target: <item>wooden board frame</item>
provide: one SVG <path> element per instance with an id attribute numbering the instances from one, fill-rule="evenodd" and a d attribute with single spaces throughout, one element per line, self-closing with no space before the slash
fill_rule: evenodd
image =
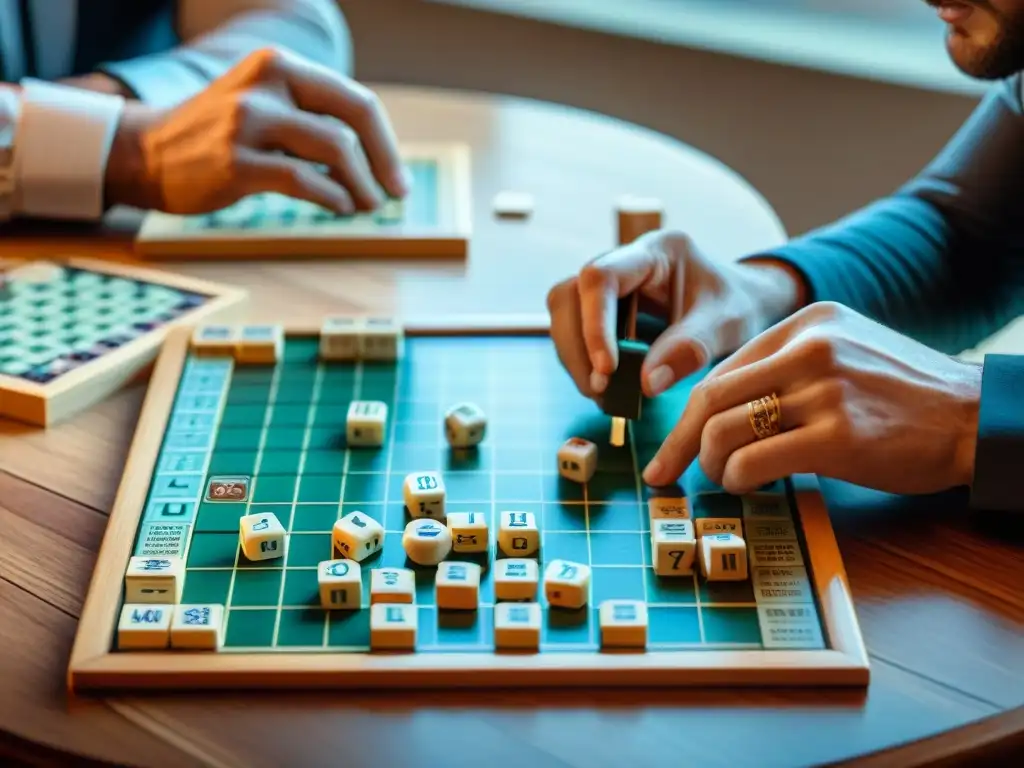
<path id="1" fill-rule="evenodd" d="M 267 230 L 182 231 L 180 224 L 183 217 L 154 211 L 147 214 L 135 240 L 135 253 L 146 258 L 183 260 L 203 258 L 231 259 L 332 258 L 400 258 L 467 259 L 472 226 L 471 155 L 469 146 L 461 143 L 404 143 L 399 148 L 405 160 L 423 159 L 436 160 L 442 192 L 438 201 L 440 223 L 438 227 L 425 229 L 399 225 L 387 230 L 368 229 L 363 236 L 349 224 L 339 227 L 340 236 L 332 238 L 330 223 L 305 230 L 294 228 L 279 236 Z"/>
<path id="2" fill-rule="evenodd" d="M 794 477 L 799 516 L 808 550 L 812 578 L 829 648 L 825 650 L 720 650 L 695 652 L 573 653 L 541 654 L 486 653 L 459 654 L 288 652 L 112 652 L 126 569 L 190 344 L 190 331 L 178 328 L 167 340 L 148 391 L 91 582 L 70 658 L 67 681 L 70 691 L 162 689 L 292 689 L 355 688 L 613 686 L 681 687 L 686 686 L 826 686 L 867 687 L 870 678 L 869 661 L 856 614 L 851 590 L 824 501 L 815 477 Z M 469 316 L 449 321 L 403 322 L 407 336 L 470 335 L 548 335 L 546 317 L 476 318 Z M 316 336 L 319 328 L 287 328 L 287 336 Z"/>
<path id="3" fill-rule="evenodd" d="M 4 260 L 4 270 L 9 271 L 35 263 L 50 263 L 154 284 L 208 296 L 208 302 L 104 355 L 86 363 L 44 384 L 27 381 L 15 376 L 0 374 L 0 416 L 40 427 L 50 427 L 87 409 L 109 396 L 139 375 L 155 360 L 168 332 L 178 325 L 230 321 L 242 317 L 249 294 L 244 290 L 167 272 L 98 259 L 73 257 L 69 258 L 33 258 Z"/>

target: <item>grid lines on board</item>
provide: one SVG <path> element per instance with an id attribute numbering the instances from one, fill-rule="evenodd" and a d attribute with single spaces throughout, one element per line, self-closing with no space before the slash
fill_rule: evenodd
<path id="1" fill-rule="evenodd" d="M 493 568 L 500 510 L 533 511 L 541 530 L 540 565 L 562 558 L 590 564 L 593 575 L 590 604 L 577 611 L 549 607 L 537 592 L 545 614 L 540 645 L 543 652 L 598 650 L 597 607 L 605 599 L 641 599 L 648 603 L 650 650 L 699 649 L 822 648 L 823 638 L 793 509 L 784 487 L 769 489 L 754 501 L 728 496 L 705 484 L 686 489 L 695 516 L 742 516 L 752 557 L 750 581 L 708 583 L 697 577 L 658 578 L 652 570 L 646 500 L 654 492 L 639 481 L 640 471 L 678 415 L 685 392 L 660 399 L 649 407 L 626 447 L 616 449 L 606 444 L 607 422 L 574 390 L 546 338 L 408 337 L 400 364 L 319 363 L 316 338 L 289 337 L 278 366 L 228 368 L 209 419 L 201 496 L 211 476 L 250 476 L 249 497 L 245 502 L 198 502 L 190 532 L 183 603 L 224 603 L 227 617 L 225 651 L 361 651 L 369 649 L 369 568 L 410 566 L 416 573 L 420 652 L 492 652 Z M 447 511 L 490 511 L 490 551 L 486 557 L 453 553 L 450 557 L 484 564 L 479 611 L 437 611 L 433 598 L 433 570 L 407 563 L 400 539 L 408 517 L 401 498 L 404 476 L 416 471 L 441 471 L 447 487 Z M 364 561 L 363 611 L 326 611 L 319 608 L 316 563 L 332 558 L 331 527 L 338 518 L 356 509 L 380 521 L 386 530 L 384 551 Z M 288 530 L 285 558 L 251 564 L 238 554 L 238 517 L 249 511 L 273 511 Z M 346 408 L 353 399 L 383 400 L 390 408 L 384 447 L 348 449 L 344 443 Z M 442 419 L 445 408 L 464 400 L 478 402 L 488 413 L 488 436 L 476 450 L 452 450 L 444 442 Z M 598 472 L 585 487 L 558 476 L 554 453 L 570 435 L 591 438 L 600 445 Z M 208 362 L 191 358 L 177 399 L 191 396 L 185 383 Z M 796 589 L 775 583 L 798 581 Z"/>

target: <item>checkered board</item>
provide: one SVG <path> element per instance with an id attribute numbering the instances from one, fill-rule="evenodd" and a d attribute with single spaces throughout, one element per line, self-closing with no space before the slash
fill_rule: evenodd
<path id="1" fill-rule="evenodd" d="M 40 425 L 49 425 L 99 400 L 155 356 L 165 331 L 174 324 L 224 316 L 244 298 L 243 292 L 163 273 L 84 259 L 73 259 L 65 262 L 47 261 L 12 262 L 0 275 L 0 415 Z"/>
<path id="2" fill-rule="evenodd" d="M 316 332 L 289 330 L 279 364 L 259 367 L 190 354 L 185 335 L 168 342 L 151 388 L 128 466 L 81 624 L 71 667 L 73 687 L 227 687 L 539 685 L 867 684 L 868 665 L 838 550 L 814 481 L 794 477 L 743 499 L 728 495 L 704 479 L 695 463 L 675 489 L 646 489 L 638 476 L 683 408 L 688 385 L 650 403 L 621 450 L 607 444 L 608 419 L 577 393 L 558 364 L 546 333 L 528 328 L 406 328 L 404 356 L 398 363 L 319 362 Z M 547 606 L 539 588 L 544 617 L 539 651 L 525 654 L 494 651 L 492 570 L 498 513 L 503 510 L 532 511 L 541 529 L 540 565 L 558 558 L 590 564 L 593 572 L 589 605 L 578 611 Z M 400 537 L 410 518 L 403 504 L 402 483 L 407 474 L 423 470 L 442 471 L 447 490 L 446 511 L 483 511 L 491 521 L 491 551 L 486 555 L 449 555 L 485 565 L 478 610 L 440 612 L 434 604 L 433 569 L 407 562 Z M 182 603 L 225 605 L 226 627 L 223 647 L 204 652 L 118 650 L 115 630 L 122 602 L 123 574 L 130 555 L 181 555 L 187 560 Z M 695 516 L 741 516 L 751 550 L 751 580 L 707 583 L 701 576 L 657 577 L 652 569 L 647 498 L 684 493 Z M 379 520 L 386 529 L 384 549 L 364 562 L 363 610 L 323 610 L 319 601 L 316 564 L 332 558 L 331 528 L 340 517 L 357 509 Z M 418 631 L 416 651 L 396 654 L 369 650 L 368 568 L 405 566 L 416 571 Z M 646 650 L 616 654 L 600 648 L 596 608 L 606 599 L 644 599 L 650 613 Z M 271 510 L 287 529 L 286 557 L 255 564 L 239 553 L 239 517 Z M 352 399 L 382 400 L 390 406 L 385 442 L 381 448 L 345 447 L 345 414 Z M 444 439 L 442 415 L 452 402 L 473 400 L 489 414 L 486 438 L 476 449 L 452 449 Z M 570 436 L 587 437 L 599 443 L 599 470 L 585 486 L 560 478 L 555 451 Z M 245 500 L 210 501 L 212 484 L 248 477 Z"/>
<path id="3" fill-rule="evenodd" d="M 255 194 L 223 209 L 204 215 L 182 216 L 155 211 L 147 214 L 136 240 L 136 251 L 148 257 L 177 259 L 199 257 L 238 258 L 323 257 L 466 258 L 470 228 L 470 158 L 468 147 L 457 144 L 403 146 L 402 154 L 413 181 L 411 193 L 401 201 L 389 201 L 375 212 L 342 216 L 310 202 L 274 193 Z"/>

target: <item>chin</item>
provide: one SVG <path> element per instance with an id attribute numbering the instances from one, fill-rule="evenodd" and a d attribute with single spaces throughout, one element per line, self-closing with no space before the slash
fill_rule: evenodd
<path id="1" fill-rule="evenodd" d="M 1024 70 L 1024 29 L 1016 28 L 1010 34 L 1005 31 L 994 39 L 988 39 L 983 42 L 968 34 L 955 29 L 950 31 L 946 40 L 947 51 L 955 66 L 965 74 L 976 79 L 987 80 L 1004 79 Z"/>

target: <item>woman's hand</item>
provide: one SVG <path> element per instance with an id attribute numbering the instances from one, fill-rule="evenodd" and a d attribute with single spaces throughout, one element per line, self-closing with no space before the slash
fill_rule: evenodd
<path id="1" fill-rule="evenodd" d="M 694 389 L 680 420 L 644 472 L 644 481 L 654 486 L 671 484 L 697 457 L 704 474 L 731 493 L 745 493 L 792 474 L 811 473 L 886 492 L 905 494 L 932 493 L 972 482 L 982 369 L 935 351 L 837 304 L 813 304 L 754 338 L 712 370 Z M 778 433 L 758 439 L 752 426 L 748 403 L 776 394 L 780 408 Z"/>

